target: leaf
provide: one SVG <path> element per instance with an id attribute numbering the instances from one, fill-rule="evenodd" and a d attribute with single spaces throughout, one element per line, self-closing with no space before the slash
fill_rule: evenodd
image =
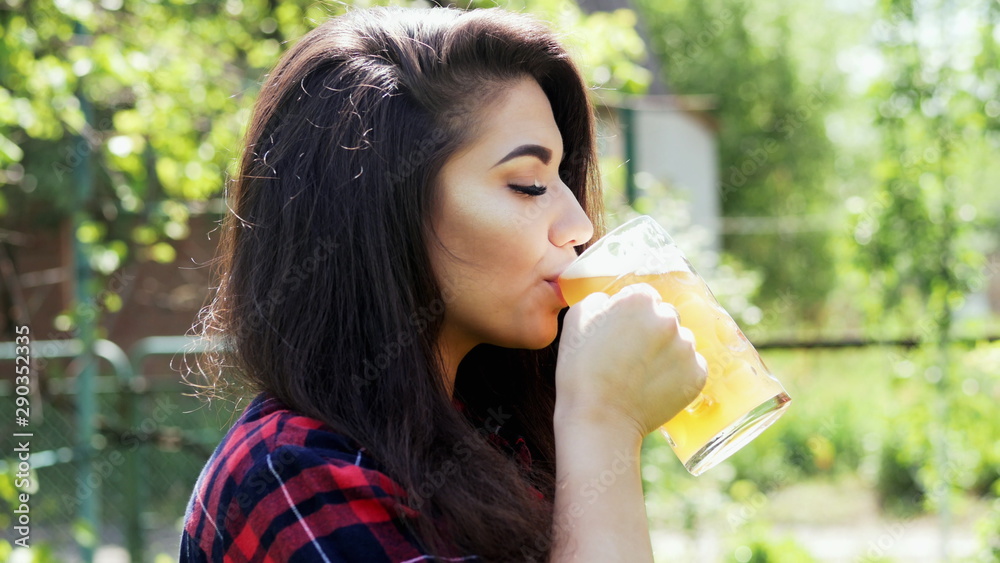
<path id="1" fill-rule="evenodd" d="M 173 262 L 176 257 L 176 251 L 169 243 L 161 242 L 153 245 L 150 249 L 150 256 L 154 261 L 165 264 Z"/>
<path id="2" fill-rule="evenodd" d="M 19 146 L 1 133 L 0 134 L 0 155 L 8 162 L 20 162 L 25 155 Z"/>

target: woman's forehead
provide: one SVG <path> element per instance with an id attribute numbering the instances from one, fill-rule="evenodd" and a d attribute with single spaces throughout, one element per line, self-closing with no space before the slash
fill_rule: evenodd
<path id="1" fill-rule="evenodd" d="M 515 83 L 503 91 L 502 96 L 494 103 L 485 103 L 476 117 L 477 124 L 476 133 L 461 151 L 455 154 L 453 159 L 469 158 L 488 168 L 494 166 L 519 147 L 538 147 L 550 153 L 552 158 L 560 159 L 563 149 L 560 131 L 554 118 L 550 102 L 542 89 L 534 79 L 526 78 Z"/>

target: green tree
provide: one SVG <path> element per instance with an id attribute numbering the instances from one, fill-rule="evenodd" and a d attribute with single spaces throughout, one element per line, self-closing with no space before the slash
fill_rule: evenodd
<path id="1" fill-rule="evenodd" d="M 900 316 L 896 325 L 921 332 L 917 335 L 931 340 L 950 337 L 954 310 L 970 289 L 982 287 L 981 253 L 989 247 L 978 235 L 996 227 L 988 217 L 1000 207 L 1000 198 L 991 190 L 983 190 L 998 167 L 990 153 L 1000 146 L 1000 102 L 1000 78 L 995 74 L 1000 54 L 994 29 L 1000 19 L 1000 10 L 994 2 L 974 2 L 958 10 L 948 2 L 883 2 L 875 28 L 875 39 L 886 62 L 885 78 L 873 83 L 867 97 L 882 146 L 875 168 L 876 189 L 869 204 L 857 214 L 853 236 L 863 249 L 858 258 L 882 300 L 871 305 L 880 327 L 886 328 L 886 312 Z M 962 32 L 963 18 L 975 17 L 972 34 Z"/>
<path id="2" fill-rule="evenodd" d="M 246 120 L 263 75 L 290 44 L 320 22 L 349 8 L 340 2 L 258 0 L 129 2 L 115 0 L 62 2 L 43 0 L 36 2 L 8 2 L 9 8 L 0 11 L 0 180 L 0 219 L 5 233 L 60 228 L 77 211 L 87 216 L 74 235 L 86 245 L 91 267 L 104 277 L 139 260 L 174 261 L 173 242 L 187 237 L 189 215 L 222 195 L 227 172 L 232 172 Z M 643 68 L 634 62 L 643 52 L 632 11 L 585 15 L 572 0 L 534 0 L 508 8 L 535 12 L 563 31 L 590 75 L 606 71 L 605 86 L 640 92 L 649 80 Z M 74 172 L 85 161 L 93 168 L 92 197 L 82 203 L 76 202 Z M 109 291 L 109 301 L 97 305 L 115 310 L 120 304 Z M 387 1 L 354 2 L 355 7 L 396 2 Z"/>
<path id="3" fill-rule="evenodd" d="M 896 0 L 881 3 L 875 35 L 887 68 L 883 79 L 873 84 L 868 97 L 883 147 L 876 168 L 877 189 L 856 222 L 854 237 L 862 247 L 858 258 L 880 300 L 870 302 L 874 331 L 899 330 L 920 339 L 923 378 L 899 383 L 910 388 L 926 381 L 927 404 L 899 414 L 893 422 L 899 432 L 920 437 L 918 451 L 925 451 L 906 460 L 882 460 L 883 480 L 890 482 L 901 461 L 910 463 L 919 491 L 934 510 L 947 513 L 951 495 L 963 487 L 957 476 L 975 474 L 962 460 L 980 457 L 980 412 L 969 407 L 972 401 L 957 385 L 953 342 L 956 330 L 956 311 L 970 290 L 981 288 L 984 280 L 982 251 L 997 243 L 981 236 L 989 232 L 989 223 L 976 220 L 977 212 L 997 209 L 1000 200 L 988 178 L 999 170 L 993 154 L 1000 145 L 998 130 L 1000 79 L 996 72 L 1000 10 L 995 2 L 972 2 L 958 6 L 946 1 L 916 3 Z M 996 470 L 984 472 L 993 479 Z"/>
<path id="4" fill-rule="evenodd" d="M 827 212 L 833 200 L 830 190 L 833 154 L 822 123 L 826 113 L 837 103 L 841 77 L 836 72 L 804 72 L 803 67 L 822 67 L 832 55 L 799 47 L 803 35 L 801 10 L 788 3 L 746 3 L 741 0 L 677 1 L 635 0 L 653 39 L 651 49 L 662 63 L 669 88 L 682 95 L 709 94 L 717 99 L 722 206 L 724 216 L 771 218 L 791 216 L 815 217 Z M 835 281 L 828 227 L 813 220 L 785 226 L 765 219 L 764 224 L 777 225 L 770 232 L 731 234 L 724 238 L 724 248 L 749 266 L 760 269 L 764 275 L 761 296 L 765 302 L 792 291 L 799 312 L 816 311 Z"/>

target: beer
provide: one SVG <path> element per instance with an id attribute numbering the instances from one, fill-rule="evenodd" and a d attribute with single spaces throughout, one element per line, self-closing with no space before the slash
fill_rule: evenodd
<path id="1" fill-rule="evenodd" d="M 601 291 L 612 294 L 633 283 L 646 283 L 657 289 L 663 301 L 673 304 L 679 313 L 681 325 L 691 330 L 695 337 L 695 348 L 707 361 L 709 373 L 702 395 L 663 426 L 670 443 L 682 463 L 686 463 L 704 445 L 748 412 L 785 391 L 772 376 L 755 350 L 725 310 L 718 304 L 708 288 L 699 277 L 689 272 L 670 272 L 661 274 L 629 275 L 624 277 L 560 278 L 559 285 L 568 304 L 575 304 L 591 293 Z"/>
<path id="2" fill-rule="evenodd" d="M 568 304 L 573 305 L 594 292 L 616 293 L 626 286 L 637 283 L 647 283 L 658 291 L 663 301 L 671 304 L 679 311 L 680 323 L 694 334 L 696 350 L 708 361 L 708 375 L 706 384 L 699 397 L 665 424 L 661 429 L 679 459 L 692 474 L 697 475 L 726 458 L 755 437 L 782 415 L 790 399 L 731 317 L 719 304 L 710 290 L 662 228 L 647 216 L 628 223 L 598 242 L 567 269 L 557 282 Z"/>

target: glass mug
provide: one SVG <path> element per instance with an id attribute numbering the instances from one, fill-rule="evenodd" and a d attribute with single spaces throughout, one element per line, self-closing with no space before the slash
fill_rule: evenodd
<path id="1" fill-rule="evenodd" d="M 664 301 L 673 305 L 678 311 L 681 325 L 691 330 L 695 337 L 696 349 L 708 363 L 708 375 L 705 387 L 695 400 L 660 428 L 674 452 L 690 473 L 697 476 L 724 460 L 748 443 L 784 414 L 791 399 L 731 317 L 718 303 L 714 296 L 664 229 L 649 216 L 641 216 L 627 222 L 603 237 L 576 259 L 559 277 L 558 284 L 567 303 L 573 305 L 595 291 L 614 294 L 626 286 L 637 283 L 647 283 L 657 290 Z"/>

